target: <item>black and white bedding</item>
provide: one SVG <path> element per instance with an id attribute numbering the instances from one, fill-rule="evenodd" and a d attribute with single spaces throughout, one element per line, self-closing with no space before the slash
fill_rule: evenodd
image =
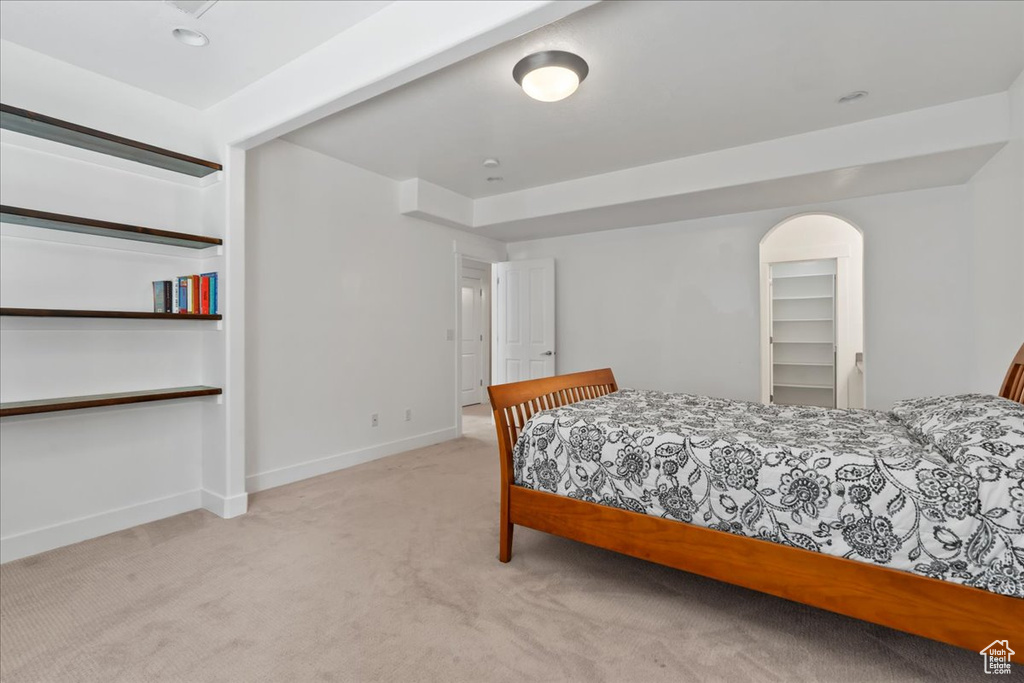
<path id="1" fill-rule="evenodd" d="M 1024 406 L 994 396 L 970 395 L 902 401 L 890 412 L 775 406 L 689 395 L 623 389 L 600 398 L 538 413 L 525 425 L 514 449 L 514 482 L 521 486 L 889 567 L 1024 598 Z"/>

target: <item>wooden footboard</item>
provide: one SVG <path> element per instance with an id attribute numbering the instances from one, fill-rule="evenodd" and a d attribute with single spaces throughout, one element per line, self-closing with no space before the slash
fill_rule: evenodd
<path id="1" fill-rule="evenodd" d="M 499 560 L 510 561 L 514 525 L 518 524 L 607 549 L 976 651 L 998 639 L 1024 644 L 1024 600 L 883 567 L 587 502 L 514 485 L 512 450 L 524 425 L 535 412 L 609 394 L 618 388 L 610 368 L 490 387 L 489 392 L 495 419 L 501 463 L 501 491 Z"/>

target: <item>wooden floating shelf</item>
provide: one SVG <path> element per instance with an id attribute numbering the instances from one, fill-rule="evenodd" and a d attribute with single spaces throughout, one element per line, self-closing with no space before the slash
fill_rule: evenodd
<path id="1" fill-rule="evenodd" d="M 202 249 L 222 245 L 223 241 L 219 238 L 149 228 L 16 207 L 0 205 L 0 221 L 25 226 L 101 236 L 143 242 L 197 249 Z"/>
<path id="2" fill-rule="evenodd" d="M 198 178 L 223 170 L 220 164 L 175 152 L 137 141 L 125 138 L 12 106 L 0 104 L 0 127 L 17 132 L 93 151 Z"/>
<path id="3" fill-rule="evenodd" d="M 205 386 L 190 386 L 152 390 L 45 399 L 38 400 L 0 403 L 0 417 L 4 417 L 90 408 L 123 405 L 138 403 L 216 395 L 223 393 L 221 388 Z"/>
<path id="4" fill-rule="evenodd" d="M 213 314 L 163 313 L 136 311 L 85 310 L 67 309 L 50 309 L 2 307 L 0 311 L 0 316 L 27 317 L 78 318 L 150 319 L 173 320 L 209 320 L 214 321 L 223 319 L 221 314 Z"/>

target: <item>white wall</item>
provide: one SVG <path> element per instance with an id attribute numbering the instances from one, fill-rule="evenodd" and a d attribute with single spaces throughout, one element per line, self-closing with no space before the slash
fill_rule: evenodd
<path id="1" fill-rule="evenodd" d="M 865 234 L 865 350 L 867 361 L 867 407 L 886 408 L 897 398 L 975 389 L 971 262 L 972 239 L 970 190 L 964 185 L 644 227 L 509 244 L 510 259 L 556 258 L 558 365 L 559 373 L 612 366 L 621 385 L 714 395 L 755 401 L 759 398 L 758 311 L 758 245 L 762 236 L 779 221 L 798 212 L 819 211 L 834 213 L 856 224 Z M 995 392 L 999 381 L 981 388 Z"/>
<path id="2" fill-rule="evenodd" d="M 1024 340 L 1024 284 L 1021 277 L 1024 261 L 1024 72 L 1010 89 L 1011 141 L 971 179 L 969 185 L 972 202 L 974 293 L 973 305 L 979 322 L 976 332 L 977 348 L 973 373 L 975 386 L 988 387 L 1003 377 L 1010 357 Z"/>
<path id="3" fill-rule="evenodd" d="M 199 507 L 203 498 L 204 425 L 218 399 L 203 399 L 6 418 L 0 423 L 0 556 L 4 561 Z M 218 323 L 190 321 L 26 319 L 0 318 L 0 400 L 11 401 L 215 383 L 210 380 L 212 356 L 204 350 L 222 336 Z M 101 155 L 5 131 L 0 139 L 0 199 L 8 205 L 186 232 L 222 236 L 221 211 L 209 211 L 210 204 L 223 205 L 218 188 Z M 152 310 L 151 281 L 217 268 L 214 253 L 69 234 L 4 224 L 0 236 L 0 305 L 15 307 Z M 164 99 L 4 42 L 2 46 L 3 102 L 190 153 L 209 152 L 193 111 Z"/>
<path id="4" fill-rule="evenodd" d="M 226 389 L 221 399 L 76 412 L 45 417 L 5 418 L 0 427 L 0 562 L 201 506 L 228 517 L 244 512 L 244 309 L 245 209 L 244 153 L 225 144 L 234 140 L 247 147 L 331 113 L 585 7 L 591 2 L 477 3 L 471 8 L 443 3 L 398 3 L 375 16 L 374 22 L 343 33 L 207 111 L 200 111 L 0 40 L 2 102 L 225 164 L 223 183 L 211 187 L 155 190 L 145 180 L 172 178 L 168 171 L 143 171 L 135 164 L 107 158 L 98 174 L 87 161 L 96 154 L 3 131 L 3 201 L 13 205 L 226 237 L 220 254 L 184 272 L 221 271 L 225 319 L 218 325 L 96 321 L 3 321 L 0 381 L 6 401 L 58 391 L 65 396 L 76 385 L 88 394 L 172 378 L 177 385 L 200 379 Z M 147 307 L 149 302 L 133 284 L 178 273 L 182 265 L 161 251 L 30 244 L 26 233 L 4 225 L 2 295 L 4 306 Z M 364 53 L 369 44 L 377 56 L 326 85 L 321 75 L 344 54 Z M 493 256 L 494 246 L 468 237 L 459 240 L 476 256 Z M 428 405 L 411 428 L 420 429 L 432 409 Z M 21 163 L 34 155 L 34 171 Z M 451 318 L 455 316 L 453 272 Z"/>
<path id="5" fill-rule="evenodd" d="M 453 241 L 468 255 L 503 259 L 504 245 L 398 214 L 399 183 L 283 141 L 274 141 L 248 152 L 246 293 L 247 481 L 251 492 L 455 436 L 455 341 L 446 340 L 447 329 L 456 330 L 456 263 Z M 372 413 L 380 414 L 379 427 L 371 427 Z M 406 408 L 413 410 L 412 422 L 403 421 Z"/>

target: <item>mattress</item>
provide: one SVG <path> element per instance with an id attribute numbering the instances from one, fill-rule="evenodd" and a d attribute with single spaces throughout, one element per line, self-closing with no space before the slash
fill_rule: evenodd
<path id="1" fill-rule="evenodd" d="M 998 468 L 982 458 L 977 462 L 957 462 L 913 435 L 895 414 L 877 411 L 767 405 L 699 396 L 624 389 L 610 395 L 535 414 L 524 427 L 513 451 L 514 481 L 519 486 L 896 569 L 1024 598 L 1024 512 L 1016 514 L 1018 491 L 1024 492 L 1024 457 Z"/>

